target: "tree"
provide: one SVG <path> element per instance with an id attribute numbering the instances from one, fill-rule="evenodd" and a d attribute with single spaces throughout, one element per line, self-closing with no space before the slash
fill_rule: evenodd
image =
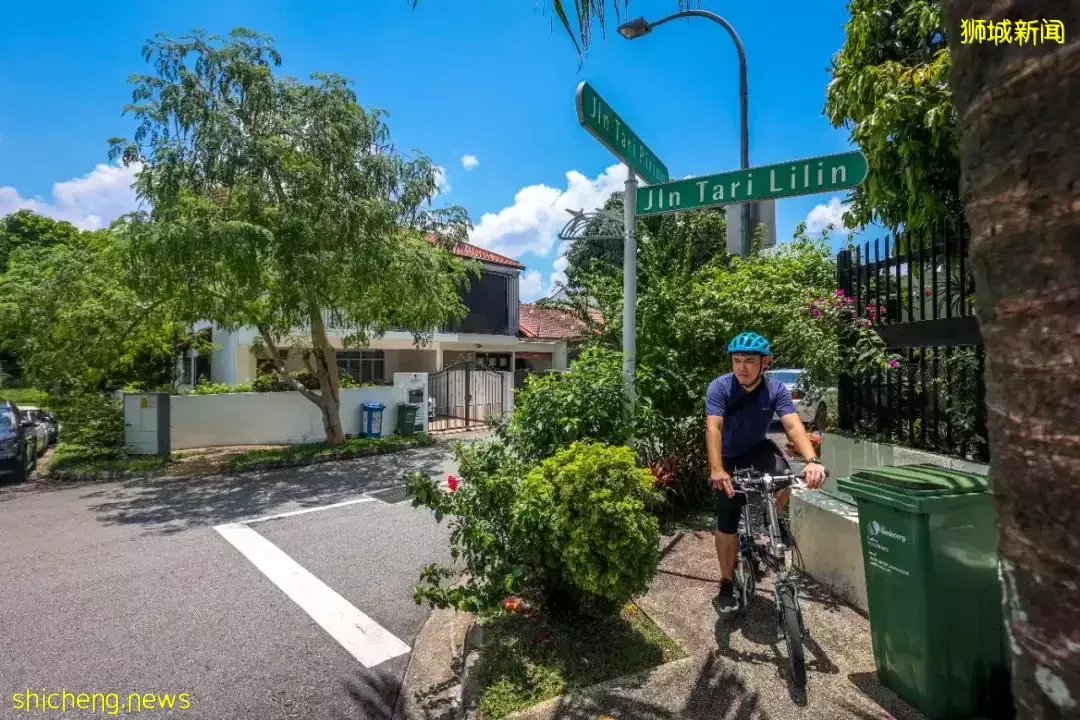
<path id="1" fill-rule="evenodd" d="M 951 81 L 958 118 L 963 200 L 972 235 L 969 257 L 977 280 L 976 308 L 986 348 L 986 406 L 991 460 L 989 482 L 996 503 L 1001 565 L 1013 666 L 1013 689 L 1020 717 L 1073 718 L 1080 710 L 1080 613 L 1075 590 L 1080 584 L 1080 543 L 1075 532 L 1076 509 L 1080 504 L 1080 462 L 1077 447 L 1080 421 L 1066 400 L 1080 393 L 1080 337 L 1075 330 L 1080 324 L 1080 207 L 1078 203 L 1080 131 L 1080 44 L 1074 32 L 1080 25 L 1080 4 L 1048 0 L 1000 2 L 991 6 L 970 0 L 946 1 L 947 32 L 954 48 Z M 989 22 L 1033 20 L 1040 35 L 1045 24 L 1058 20 L 1074 33 L 1061 41 L 960 44 L 962 23 L 974 18 Z"/>
<path id="2" fill-rule="evenodd" d="M 431 161 L 420 153 L 408 158 L 394 149 L 380 109 L 364 110 L 345 77 L 316 72 L 307 83 L 273 73 L 282 60 L 269 37 L 238 28 L 227 39 L 198 32 L 174 39 L 159 34 L 145 45 L 144 56 L 156 72 L 134 77 L 133 103 L 125 108 L 140 121 L 133 140 L 112 139 L 112 154 L 142 165 L 135 184 L 137 193 L 152 209 L 130 215 L 126 221 L 141 288 L 151 296 L 170 298 L 192 319 L 210 320 L 222 327 L 254 326 L 282 378 L 320 408 L 328 444 L 345 443 L 339 412 L 339 384 L 336 358 L 328 327 L 339 326 L 343 345 L 362 345 L 391 328 L 404 328 L 421 344 L 441 324 L 464 317 L 466 309 L 458 292 L 475 264 L 466 265 L 447 250 L 470 229 L 462 207 L 431 208 L 437 177 Z M 300 332 L 309 339 L 304 357 L 321 390 L 310 390 L 286 372 L 277 343 Z"/>
<path id="3" fill-rule="evenodd" d="M 867 157 L 869 176 L 851 192 L 852 203 L 844 219 L 852 227 L 880 221 L 895 232 L 904 229 L 904 239 L 923 240 L 944 223 L 956 226 L 962 215 L 959 194 L 960 169 L 951 92 L 948 80 L 950 57 L 940 3 L 933 0 L 851 0 L 844 45 L 832 60 L 832 79 L 828 86 L 824 112 L 835 127 L 849 127 L 852 139 Z"/>
<path id="4" fill-rule="evenodd" d="M 153 386 L 169 383 L 175 360 L 174 346 L 184 330 L 169 303 L 145 301 L 133 288 L 127 238 L 108 230 L 82 232 L 69 225 L 38 216 L 23 216 L 7 224 L 9 230 L 15 225 L 42 231 L 19 236 L 23 242 L 10 254 L 7 270 L 0 278 L 0 333 L 6 349 L 23 360 L 25 379 L 57 396 L 114 389 L 133 381 Z M 53 241 L 34 242 L 47 237 Z"/>

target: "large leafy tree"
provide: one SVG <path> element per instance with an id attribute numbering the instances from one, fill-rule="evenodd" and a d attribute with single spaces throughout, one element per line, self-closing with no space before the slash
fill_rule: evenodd
<path id="1" fill-rule="evenodd" d="M 972 232 L 970 258 L 977 284 L 976 308 L 987 350 L 986 399 L 991 465 L 989 480 L 997 508 L 1002 572 L 1013 661 L 1013 685 L 1020 718 L 1075 718 L 1080 711 L 1080 606 L 1075 597 L 1080 581 L 1080 544 L 1075 529 L 1080 493 L 1080 421 L 1069 400 L 1080 394 L 1080 242 L 1080 121 L 1080 39 L 1080 3 L 1049 0 L 1005 1 L 990 5 L 969 0 L 945 0 L 947 30 L 953 49 L 951 80 L 958 119 L 965 210 Z M 1039 39 L 1045 22 L 1062 21 L 1066 33 L 1061 41 L 960 44 L 962 21 L 974 18 L 995 22 L 1035 21 Z"/>
<path id="2" fill-rule="evenodd" d="M 832 79 L 826 90 L 825 114 L 835 126 L 849 128 L 852 140 L 862 150 L 868 160 L 869 177 L 851 193 L 852 201 L 846 219 L 852 227 L 879 221 L 894 231 L 904 229 L 904 240 L 926 238 L 946 224 L 955 226 L 962 216 L 959 192 L 960 170 L 952 95 L 948 80 L 951 63 L 940 2 L 933 0 L 851 0 L 844 44 L 832 61 Z"/>
<path id="3" fill-rule="evenodd" d="M 19 239 L 7 259 L 7 271 L 0 276 L 0 335 L 5 349 L 22 360 L 24 379 L 59 396 L 113 389 L 134 381 L 149 386 L 168 385 L 172 378 L 175 344 L 184 331 L 170 303 L 143 300 L 134 289 L 127 238 L 108 230 L 82 232 L 70 225 L 28 213 L 4 220 L 9 238 Z"/>
<path id="4" fill-rule="evenodd" d="M 410 330 L 420 344 L 436 326 L 466 314 L 459 291 L 470 269 L 446 249 L 463 238 L 470 225 L 462 207 L 431 208 L 438 178 L 431 161 L 420 153 L 408 157 L 394 150 L 381 111 L 362 107 L 346 79 L 334 74 L 313 74 L 308 83 L 274 73 L 282 61 L 270 38 L 239 28 L 225 38 L 195 33 L 175 39 L 159 35 L 147 43 L 143 53 L 155 72 L 134 77 L 133 103 L 125 109 L 140 121 L 133 140 L 114 139 L 113 152 L 129 163 L 143 164 L 134 187 L 152 209 L 129 216 L 127 227 L 143 291 L 178 303 L 190 318 L 211 320 L 223 327 L 254 326 L 282 377 L 320 409 L 328 443 L 345 442 L 339 414 L 339 379 L 330 329 L 337 325 L 345 345 L 361 345 L 392 327 Z M 314 392 L 289 376 L 279 358 L 278 343 L 301 333 L 307 340 L 305 357 L 321 388 Z"/>

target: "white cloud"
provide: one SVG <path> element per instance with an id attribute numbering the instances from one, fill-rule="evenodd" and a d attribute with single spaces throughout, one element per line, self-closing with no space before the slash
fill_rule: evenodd
<path id="1" fill-rule="evenodd" d="M 137 209 L 138 203 L 135 192 L 131 186 L 141 166 L 137 164 L 130 166 L 99 164 L 90 172 L 82 177 L 53 184 L 51 200 L 22 197 L 13 186 L 0 186 L 0 217 L 20 209 L 29 209 L 40 214 L 69 222 L 81 228 L 91 230 L 104 227 L 122 214 Z"/>
<path id="2" fill-rule="evenodd" d="M 467 154 L 461 158 L 462 167 L 467 171 L 474 169 L 479 165 L 479 160 L 475 155 Z"/>
<path id="3" fill-rule="evenodd" d="M 839 197 L 833 196 L 827 204 L 818 204 L 811 210 L 806 219 L 808 233 L 818 233 L 824 230 L 828 225 L 832 224 L 834 228 L 839 230 L 844 228 L 843 215 L 848 209 L 848 205 L 844 205 Z"/>
<path id="4" fill-rule="evenodd" d="M 569 248 L 569 244 L 564 244 L 560 249 L 560 253 L 553 264 L 553 272 L 551 276 L 549 286 L 547 291 L 544 297 L 549 297 L 557 292 L 566 282 L 566 276 L 565 271 L 568 264 L 568 260 L 566 254 Z"/>
<path id="5" fill-rule="evenodd" d="M 519 294 L 521 302 L 532 302 L 543 296 L 540 293 L 543 287 L 542 280 L 542 274 L 537 270 L 529 270 L 520 275 L 519 286 Z"/>
<path id="6" fill-rule="evenodd" d="M 469 240 L 474 244 L 517 259 L 526 252 L 546 257 L 557 240 L 557 234 L 570 218 L 567 209 L 591 211 L 600 208 L 613 191 L 622 190 L 626 177 L 625 165 L 616 164 L 609 167 L 593 180 L 574 170 L 566 172 L 567 186 L 565 190 L 538 184 L 525 187 L 516 193 L 513 204 L 495 213 L 485 213 L 474 228 Z"/>
<path id="7" fill-rule="evenodd" d="M 452 188 L 450 183 L 448 177 L 445 167 L 441 166 L 434 166 L 435 179 L 437 194 L 445 194 L 450 192 Z"/>

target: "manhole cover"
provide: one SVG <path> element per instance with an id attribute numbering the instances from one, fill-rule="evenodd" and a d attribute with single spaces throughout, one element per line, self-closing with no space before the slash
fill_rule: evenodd
<path id="1" fill-rule="evenodd" d="M 366 493 L 371 496 L 382 502 L 389 504 L 395 504 L 404 502 L 408 499 L 405 486 L 398 486 L 382 490 Z"/>

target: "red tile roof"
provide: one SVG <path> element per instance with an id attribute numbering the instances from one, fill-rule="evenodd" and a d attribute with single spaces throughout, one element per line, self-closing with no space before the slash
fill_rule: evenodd
<path id="1" fill-rule="evenodd" d="M 519 307 L 519 326 L 522 336 L 541 339 L 572 339 L 581 338 L 589 332 L 587 325 L 581 320 L 569 312 L 563 310 L 551 308 L 542 308 L 530 303 L 521 303 Z M 593 317 L 594 321 L 600 322 L 599 314 L 594 312 Z"/>
<path id="2" fill-rule="evenodd" d="M 460 257 L 474 259 L 492 264 L 520 269 L 524 269 L 524 265 L 513 259 L 478 246 L 463 242 L 458 244 L 453 248 L 452 253 Z M 438 241 L 434 236 L 429 236 L 429 241 L 434 242 Z"/>

